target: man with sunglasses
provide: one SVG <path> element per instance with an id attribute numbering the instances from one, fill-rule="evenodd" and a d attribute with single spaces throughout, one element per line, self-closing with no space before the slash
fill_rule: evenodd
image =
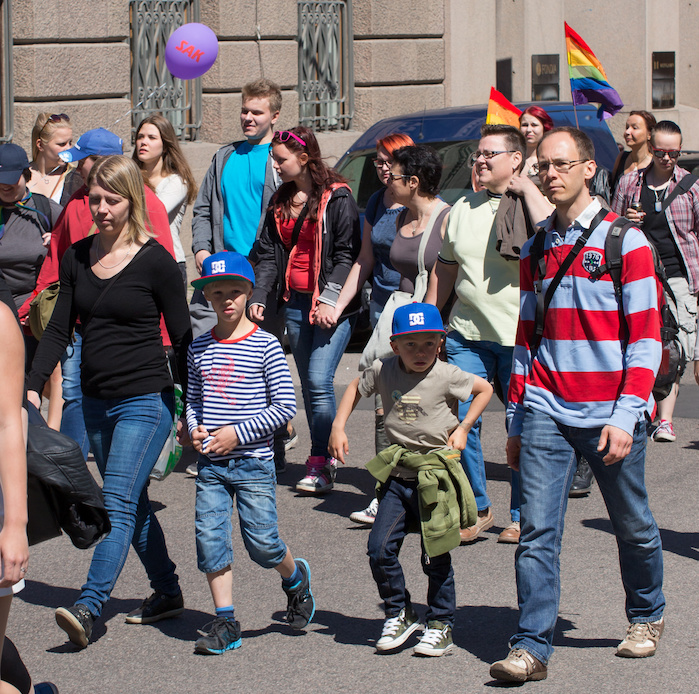
<path id="1" fill-rule="evenodd" d="M 637 223 L 655 247 L 664 266 L 676 303 L 668 302 L 680 328 L 679 336 L 687 359 L 693 360 L 696 333 L 697 295 L 699 288 L 699 185 L 698 179 L 677 164 L 682 144 L 682 135 L 679 127 L 672 121 L 660 121 L 651 130 L 651 142 L 652 163 L 647 169 L 628 173 L 619 180 L 611 209 Z M 679 386 L 679 376 L 668 397 L 657 402 L 659 423 L 651 435 L 652 440 L 660 442 L 674 442 L 676 438 L 672 422 Z M 642 206 L 642 211 L 637 209 L 638 203 Z"/>
<path id="2" fill-rule="evenodd" d="M 646 438 L 645 419 L 654 406 L 651 393 L 661 354 L 654 261 L 649 243 L 637 228 L 629 228 L 622 241 L 621 302 L 616 298 L 614 282 L 592 275 L 604 260 L 605 239 L 615 216 L 590 195 L 589 184 L 595 174 L 594 147 L 588 135 L 573 128 L 555 128 L 545 134 L 537 149 L 538 171 L 544 193 L 556 208 L 541 232 L 522 246 L 520 268 L 520 315 L 509 390 L 507 464 L 521 472 L 521 539 L 515 558 L 519 611 L 518 630 L 511 638 L 508 657 L 491 665 L 490 675 L 497 680 L 520 682 L 545 679 L 558 615 L 560 595 L 560 554 L 568 494 L 576 467 L 574 451 L 587 459 L 603 496 L 617 542 L 629 624 L 615 655 L 637 659 L 654 655 L 664 627 L 663 564 L 660 534 L 649 508 L 644 478 Z M 589 580 L 601 578 L 592 572 Z M 534 329 L 542 324 L 543 334 Z"/>
<path id="3" fill-rule="evenodd" d="M 497 383 L 502 394 L 507 394 L 519 309 L 519 283 L 518 264 L 504 258 L 498 250 L 496 228 L 496 215 L 513 175 L 520 171 L 526 156 L 526 142 L 520 130 L 506 125 L 483 125 L 477 151 L 472 154 L 471 161 L 482 190 L 470 194 L 456 202 L 451 211 L 441 250 L 433 269 L 425 301 L 441 308 L 455 289 L 457 300 L 451 315 L 446 344 L 447 359 L 462 369 Z M 462 543 L 472 543 L 494 524 L 494 518 L 486 488 L 485 464 L 481 448 L 480 417 L 470 430 L 461 460 L 476 498 L 478 517 L 476 524 L 461 530 Z M 513 544 L 519 541 L 519 489 L 517 476 L 513 475 L 510 512 L 511 522 L 500 534 L 498 541 Z M 459 404 L 459 416 L 463 417 L 471 400 Z"/>

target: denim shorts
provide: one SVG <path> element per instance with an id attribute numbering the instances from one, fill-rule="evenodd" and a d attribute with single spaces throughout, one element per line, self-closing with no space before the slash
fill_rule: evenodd
<path id="1" fill-rule="evenodd" d="M 274 568 L 283 561 L 287 551 L 286 545 L 281 541 L 278 531 L 276 500 L 276 478 L 274 461 L 251 457 L 234 458 L 225 463 L 214 463 L 204 456 L 200 456 L 198 468 L 199 472 L 196 483 L 195 520 L 195 530 L 198 568 L 205 573 L 213 573 L 233 564 L 232 523 L 233 501 L 236 503 L 243 542 L 251 559 L 264 568 Z"/>

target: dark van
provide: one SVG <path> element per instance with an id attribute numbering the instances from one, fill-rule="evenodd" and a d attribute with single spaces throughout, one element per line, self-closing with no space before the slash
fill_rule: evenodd
<path id="1" fill-rule="evenodd" d="M 372 160 L 375 156 L 377 140 L 391 133 L 400 132 L 409 135 L 415 143 L 429 145 L 438 152 L 444 164 L 440 187 L 440 195 L 448 204 L 453 204 L 471 188 L 471 167 L 469 163 L 469 155 L 477 149 L 481 126 L 485 123 L 487 105 L 448 108 L 421 112 L 381 120 L 368 129 L 350 148 L 337 163 L 336 168 L 348 179 L 360 209 L 363 213 L 370 196 L 381 187 Z M 578 126 L 594 140 L 597 163 L 611 171 L 619 151 L 607 123 L 597 120 L 597 108 L 589 104 L 577 107 Z M 571 102 L 527 102 L 516 104 L 522 110 L 532 105 L 538 105 L 545 109 L 557 126 L 576 126 L 575 114 Z"/>

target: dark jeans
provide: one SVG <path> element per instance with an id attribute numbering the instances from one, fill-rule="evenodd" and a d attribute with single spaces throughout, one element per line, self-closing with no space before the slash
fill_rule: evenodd
<path id="1" fill-rule="evenodd" d="M 410 602 L 410 595 L 406 588 L 404 575 L 398 556 L 409 526 L 419 524 L 419 513 L 417 483 L 391 477 L 384 487 L 384 495 L 380 502 L 377 515 L 368 539 L 368 553 L 373 576 L 377 584 L 380 596 L 384 602 L 386 618 L 396 617 Z M 450 553 L 428 558 L 421 542 L 421 559 L 423 571 L 428 577 L 427 610 L 426 621 L 438 620 L 453 627 L 456 605 L 454 576 Z"/>

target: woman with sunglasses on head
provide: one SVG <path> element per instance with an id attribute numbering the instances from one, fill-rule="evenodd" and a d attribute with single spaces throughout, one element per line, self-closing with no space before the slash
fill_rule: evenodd
<path id="1" fill-rule="evenodd" d="M 622 176 L 617 185 L 612 204 L 613 211 L 628 218 L 639 226 L 657 250 L 676 301 L 676 306 L 668 302 L 680 329 L 679 338 L 688 360 L 694 360 L 697 311 L 697 295 L 699 287 L 699 182 L 689 172 L 678 165 L 682 144 L 682 132 L 675 122 L 665 120 L 657 123 L 652 129 L 650 143 L 653 163 L 647 168 L 637 170 Z M 669 395 L 657 403 L 659 423 L 651 435 L 652 440 L 660 442 L 674 442 L 676 438 L 672 422 L 679 385 L 679 376 Z"/>
<path id="2" fill-rule="evenodd" d="M 193 203 L 197 194 L 197 187 L 191 169 L 181 150 L 172 124 L 162 114 L 154 114 L 144 119 L 137 128 L 135 149 L 132 156 L 141 169 L 145 180 L 166 208 L 168 214 L 175 255 L 186 287 L 187 282 L 185 253 L 180 238 L 180 232 L 187 205 Z"/>
<path id="3" fill-rule="evenodd" d="M 285 322 L 290 346 L 298 369 L 311 439 L 311 452 L 306 464 L 306 474 L 296 485 L 297 491 L 313 494 L 326 493 L 332 489 L 338 462 L 327 454 L 328 439 L 336 410 L 333 380 L 340 359 L 349 341 L 359 305 L 357 296 L 348 306 L 339 320 L 335 321 L 335 305 L 357 255 L 361 243 L 358 210 L 348 185 L 339 174 L 324 164 L 315 135 L 307 127 L 299 126 L 289 130 L 277 131 L 271 141 L 274 167 L 283 182 L 273 197 L 259 238 L 253 247 L 249 258 L 255 265 L 256 283 L 249 309 L 250 317 L 257 322 L 262 322 L 266 305 L 285 302 Z"/>
<path id="4" fill-rule="evenodd" d="M 40 113 L 37 117 L 32 133 L 32 154 L 33 160 L 30 165 L 31 177 L 26 186 L 33 192 L 41 194 L 64 207 L 75 191 L 82 187 L 83 183 L 79 174 L 74 168 L 60 159 L 59 154 L 72 146 L 73 132 L 69 116 L 63 113 L 59 114 Z"/>
<path id="5" fill-rule="evenodd" d="M 174 563 L 169 557 L 163 532 L 148 498 L 148 477 L 171 431 L 174 414 L 174 391 L 160 329 L 162 315 L 178 361 L 180 377 L 186 378 L 186 352 L 191 335 L 185 292 L 178 267 L 169 252 L 154 239 L 148 225 L 143 180 L 137 165 L 124 155 L 102 157 L 92 165 L 88 181 L 90 211 L 99 232 L 72 244 L 61 259 L 60 291 L 54 312 L 39 345 L 28 383 L 28 400 L 39 406 L 38 392 L 69 344 L 77 319 L 82 325 L 81 381 L 84 421 L 98 468 L 103 479 L 103 493 L 112 531 L 95 547 L 87 579 L 74 606 L 57 608 L 55 618 L 72 642 L 82 648 L 88 645 L 94 621 L 100 616 L 125 563 L 132 544 L 148 575 L 153 594 L 125 618 L 129 624 L 147 624 L 182 613 L 183 602 Z"/>
<path id="6" fill-rule="evenodd" d="M 629 151 L 620 152 L 612 169 L 611 188 L 614 192 L 621 176 L 639 170 L 647 168 L 652 162 L 652 156 L 650 140 L 652 128 L 656 125 L 656 118 L 650 113 L 644 110 L 635 110 L 630 112 L 625 124 L 624 141 Z"/>

